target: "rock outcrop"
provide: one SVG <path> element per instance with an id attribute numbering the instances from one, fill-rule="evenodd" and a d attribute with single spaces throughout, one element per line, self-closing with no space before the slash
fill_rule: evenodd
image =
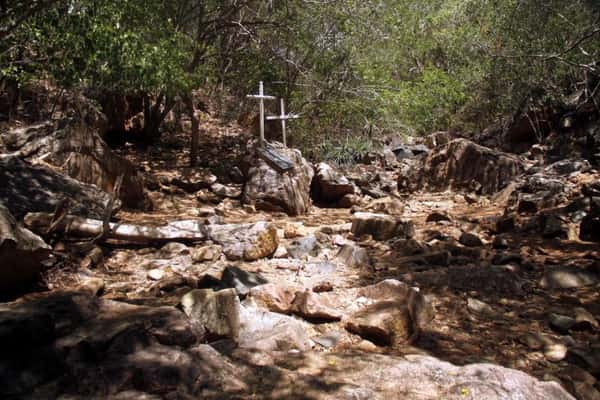
<path id="1" fill-rule="evenodd" d="M 110 195 L 94 186 L 85 184 L 42 166 L 34 166 L 14 156 L 0 156 L 0 199 L 17 219 L 22 218 L 27 212 L 40 212 L 53 213 L 59 203 L 64 199 L 68 200 L 68 210 L 70 214 L 103 220 L 105 213 L 105 208 L 110 199 Z M 120 200 L 114 204 L 119 205 Z"/>
<path id="2" fill-rule="evenodd" d="M 471 191 L 483 194 L 494 194 L 503 188 L 522 172 L 523 167 L 518 159 L 508 154 L 499 152 L 476 144 L 466 139 L 456 139 L 443 146 L 436 147 L 422 162 L 409 170 L 408 174 L 400 176 L 398 184 L 401 190 L 411 190 L 428 189 L 438 191 L 450 189 Z"/>
<path id="3" fill-rule="evenodd" d="M 123 174 L 123 180 L 120 190 L 120 199 L 125 207 L 136 209 L 143 209 L 147 204 L 145 199 L 143 179 L 132 163 L 114 153 L 95 131 L 79 123 L 68 120 L 62 122 L 62 126 L 57 129 L 48 131 L 17 129 L 10 132 L 5 140 L 10 150 L 20 157 L 28 159 L 41 159 L 54 166 L 73 178 L 83 183 L 92 184 L 109 193 L 113 191 L 117 178 Z"/>
<path id="4" fill-rule="evenodd" d="M 26 229 L 17 222 L 6 207 L 0 201 L 0 290 L 14 289 L 17 286 L 36 278 L 43 268 L 42 261 L 47 260 L 50 255 L 50 247 L 38 236 Z"/>
<path id="5" fill-rule="evenodd" d="M 272 144 L 276 150 L 294 163 L 293 171 L 282 173 L 278 172 L 257 156 L 256 152 L 248 155 L 248 169 L 246 174 L 247 180 L 243 190 L 242 203 L 255 205 L 257 209 L 272 211 L 282 211 L 292 215 L 299 215 L 306 214 L 311 207 L 310 186 L 314 173 L 311 164 L 303 158 L 299 150 L 287 148 Z"/>

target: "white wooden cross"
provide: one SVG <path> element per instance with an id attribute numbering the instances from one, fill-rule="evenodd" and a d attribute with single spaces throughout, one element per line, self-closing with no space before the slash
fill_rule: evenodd
<path id="1" fill-rule="evenodd" d="M 264 100 L 273 100 L 277 98 L 273 96 L 264 95 L 263 83 L 261 80 L 259 83 L 259 93 L 256 95 L 247 95 L 247 98 L 250 98 L 259 100 L 260 112 L 260 147 L 264 147 L 265 140 L 264 135 L 264 122 L 265 118 L 264 113 Z"/>
<path id="2" fill-rule="evenodd" d="M 287 147 L 286 134 L 286 120 L 291 119 L 298 119 L 300 115 L 294 114 L 286 114 L 285 112 L 285 108 L 284 99 L 282 98 L 281 97 L 280 102 L 281 114 L 278 116 L 269 116 L 268 115 L 267 120 L 280 120 L 281 122 L 282 131 L 283 139 L 283 143 L 284 147 Z"/>

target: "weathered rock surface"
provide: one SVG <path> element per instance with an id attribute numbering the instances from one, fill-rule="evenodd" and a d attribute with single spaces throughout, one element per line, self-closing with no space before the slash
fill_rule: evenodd
<path id="1" fill-rule="evenodd" d="M 355 194 L 354 185 L 344 176 L 326 163 L 322 162 L 315 166 L 315 174 L 311 186 L 311 194 L 314 200 L 318 202 L 322 202 L 328 204 L 333 204 L 341 200 L 346 195 L 350 195 Z"/>
<path id="2" fill-rule="evenodd" d="M 223 252 L 229 260 L 240 260 L 253 261 L 262 258 L 271 256 L 276 250 L 279 243 L 276 229 L 274 225 L 267 222 L 258 222 L 254 224 L 235 224 L 213 225 L 207 226 L 208 236 L 215 242 L 223 247 Z"/>
<path id="3" fill-rule="evenodd" d="M 293 313 L 305 318 L 312 320 L 327 321 L 337 321 L 342 319 L 343 313 L 336 309 L 334 304 L 329 301 L 330 297 L 326 294 L 318 294 L 308 290 L 296 292 L 295 297 L 291 305 L 291 310 Z"/>
<path id="4" fill-rule="evenodd" d="M 574 288 L 596 284 L 600 281 L 600 277 L 598 274 L 582 269 L 574 267 L 549 267 L 544 271 L 544 275 L 540 282 L 540 286 L 547 288 Z"/>
<path id="5" fill-rule="evenodd" d="M 0 290 L 14 289 L 14 287 L 32 280 L 37 277 L 43 268 L 42 261 L 47 260 L 51 253 L 51 249 L 41 238 L 19 224 L 10 213 L 6 207 L 0 202 Z"/>
<path id="6" fill-rule="evenodd" d="M 181 303 L 184 313 L 193 321 L 199 324 L 206 330 L 208 334 L 217 337 L 225 337 L 237 341 L 240 334 L 240 303 L 235 289 L 226 289 L 215 292 L 211 289 L 197 289 L 189 292 L 182 297 Z"/>
<path id="7" fill-rule="evenodd" d="M 376 240 L 387 240 L 396 237 L 412 237 L 414 234 L 414 224 L 410 221 L 404 221 L 398 218 L 385 214 L 381 214 L 358 212 L 353 215 L 351 232 L 357 237 L 368 234 L 372 236 Z"/>
<path id="8" fill-rule="evenodd" d="M 142 209 L 146 206 L 143 179 L 132 163 L 114 153 L 95 131 L 82 124 L 71 121 L 63 121 L 58 129 L 47 135 L 41 136 L 36 134 L 28 136 L 17 130 L 13 131 L 9 134 L 22 136 L 11 140 L 14 145 L 11 149 L 16 150 L 19 156 L 29 159 L 38 158 L 44 156 L 44 161 L 62 170 L 68 175 L 81 182 L 95 185 L 108 193 L 112 192 L 119 175 L 124 175 L 119 197 L 126 208 Z"/>
<path id="9" fill-rule="evenodd" d="M 249 155 L 249 168 L 247 174 L 247 181 L 244 188 L 242 199 L 243 203 L 255 205 L 257 209 L 272 211 L 282 211 L 292 215 L 299 215 L 307 213 L 311 206 L 310 187 L 314 173 L 311 165 L 302 156 L 299 150 L 285 148 L 277 145 L 276 150 L 291 160 L 295 165 L 294 170 L 290 172 L 279 173 L 254 154 Z"/>
<path id="10" fill-rule="evenodd" d="M 312 347 L 312 343 L 308 335 L 308 327 L 305 323 L 292 317 L 264 310 L 259 309 L 250 304 L 246 304 L 242 306 L 240 317 L 241 327 L 240 336 L 238 344 L 241 348 L 246 348 L 264 351 L 286 351 L 294 349 L 303 351 L 307 351 Z"/>
<path id="11" fill-rule="evenodd" d="M 303 287 L 296 285 L 286 285 L 269 283 L 253 287 L 250 289 L 249 296 L 257 306 L 271 311 L 286 314 L 290 313 L 292 305 L 298 291 L 302 291 Z"/>
<path id="12" fill-rule="evenodd" d="M 19 219 L 29 212 L 42 212 L 53 213 L 59 203 L 64 199 L 69 199 L 69 213 L 85 217 L 103 219 L 105 212 L 105 208 L 110 199 L 110 195 L 94 186 L 85 184 L 41 166 L 34 166 L 14 156 L 0 156 L 0 199 L 15 217 Z M 117 206 L 121 203 L 117 202 Z"/>
<path id="13" fill-rule="evenodd" d="M 357 246 L 351 243 L 348 243 L 341 248 L 336 257 L 340 261 L 345 264 L 349 268 L 356 268 L 367 267 L 371 265 L 369 256 L 367 252 L 364 248 Z"/>
<path id="14" fill-rule="evenodd" d="M 442 191 L 448 189 L 452 189 L 472 191 L 483 194 L 492 194 L 497 192 L 513 180 L 515 176 L 522 172 L 523 167 L 518 159 L 508 154 L 502 153 L 476 144 L 466 139 L 456 139 L 443 146 L 437 147 L 423 160 L 423 164 L 411 169 L 407 176 L 400 176 L 399 189 L 405 189 L 414 190 L 427 188 L 431 190 Z"/>
<path id="15" fill-rule="evenodd" d="M 318 252 L 320 247 L 318 243 L 317 238 L 313 235 L 312 235 L 301 238 L 292 241 L 286 248 L 288 255 L 294 258 L 300 259 L 306 256 L 316 256 Z"/>

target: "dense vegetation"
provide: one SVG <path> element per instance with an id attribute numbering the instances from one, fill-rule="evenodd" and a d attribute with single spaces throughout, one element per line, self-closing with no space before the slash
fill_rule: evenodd
<path id="1" fill-rule="evenodd" d="M 120 107 L 114 102 L 101 101 L 126 96 L 138 98 L 145 115 L 144 134 L 156 140 L 166 113 L 177 104 L 184 104 L 193 115 L 192 90 L 201 89 L 224 99 L 222 114 L 235 116 L 241 112 L 240 103 L 246 93 L 255 90 L 257 80 L 267 81 L 269 92 L 287 98 L 292 109 L 306 116 L 295 128 L 302 133 L 305 145 L 324 143 L 323 152 L 341 151 L 361 152 L 371 138 L 382 133 L 420 134 L 451 128 L 474 133 L 502 117 L 548 107 L 570 109 L 595 102 L 598 107 L 600 70 L 600 8 L 594 0 L 372 0 L 242 0 L 122 0 L 0 0 L 0 74 L 3 89 L 33 80 L 50 79 L 62 87 L 76 88 L 94 94 L 107 114 L 115 116 L 110 108 Z M 122 120 L 113 124 L 122 127 Z"/>

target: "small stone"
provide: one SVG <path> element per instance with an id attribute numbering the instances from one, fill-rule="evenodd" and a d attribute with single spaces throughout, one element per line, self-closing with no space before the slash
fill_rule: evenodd
<path id="1" fill-rule="evenodd" d="M 287 252 L 292 258 L 301 259 L 306 256 L 316 256 L 320 248 L 318 244 L 317 239 L 314 235 L 311 235 L 306 237 L 298 239 L 293 241 L 290 245 L 286 246 Z"/>
<path id="2" fill-rule="evenodd" d="M 483 245 L 483 243 L 481 239 L 476 235 L 472 233 L 464 232 L 463 232 L 459 238 L 459 242 L 465 246 L 470 247 L 478 247 Z"/>
<path id="3" fill-rule="evenodd" d="M 272 257 L 276 259 L 288 258 L 289 255 L 287 250 L 285 246 L 281 245 L 280 244 Z"/>
<path id="4" fill-rule="evenodd" d="M 577 307 L 574 309 L 576 325 L 576 329 L 581 330 L 587 330 L 598 329 L 599 324 L 595 317 L 588 311 L 584 308 L 580 307 Z"/>
<path id="5" fill-rule="evenodd" d="M 472 298 L 467 298 L 467 306 L 468 310 L 474 313 L 488 316 L 492 316 L 496 314 L 492 307 L 488 304 L 482 301 Z"/>
<path id="6" fill-rule="evenodd" d="M 427 223 L 445 221 L 451 221 L 450 217 L 446 212 L 442 212 L 434 211 L 427 216 L 426 221 Z"/>
<path id="7" fill-rule="evenodd" d="M 302 290 L 301 286 L 290 285 L 281 285 L 269 283 L 262 285 L 256 286 L 250 289 L 248 297 L 253 300 L 256 305 L 274 312 L 284 313 L 285 314 L 290 313 L 292 306 L 292 302 L 294 301 L 297 292 Z"/>
<path id="8" fill-rule="evenodd" d="M 218 245 L 209 245 L 198 248 L 191 250 L 191 257 L 194 262 L 198 262 L 200 263 L 208 261 L 217 261 L 220 256 L 222 251 L 222 247 Z"/>
<path id="9" fill-rule="evenodd" d="M 505 249 L 509 248 L 509 243 L 507 239 L 503 236 L 502 235 L 498 235 L 494 237 L 492 244 L 493 248 L 498 249 Z"/>
<path id="10" fill-rule="evenodd" d="M 551 327 L 560 333 L 567 334 L 570 329 L 576 324 L 576 320 L 570 317 L 558 314 L 552 313 L 549 318 L 551 318 L 549 322 Z"/>
<path id="11" fill-rule="evenodd" d="M 544 272 L 544 275 L 540 282 L 540 286 L 544 288 L 559 288 L 566 289 L 594 285 L 600 282 L 600 277 L 596 274 L 580 268 L 574 267 L 547 267 Z"/>
<path id="12" fill-rule="evenodd" d="M 241 186 L 228 186 L 218 183 L 214 183 L 211 187 L 212 192 L 219 196 L 219 197 L 236 199 L 241 197 L 242 193 Z"/>
<path id="13" fill-rule="evenodd" d="M 325 334 L 312 339 L 314 342 L 322 346 L 327 349 L 330 348 L 334 347 L 341 339 L 341 332 L 332 332 Z"/>
<path id="14" fill-rule="evenodd" d="M 162 270 L 158 269 L 153 269 L 147 272 L 147 275 L 149 279 L 157 281 L 162 279 L 164 277 L 164 273 Z"/>
<path id="15" fill-rule="evenodd" d="M 316 293 L 329 292 L 333 291 L 333 287 L 332 283 L 331 283 L 327 281 L 319 283 L 318 284 L 314 286 L 312 290 Z"/>
<path id="16" fill-rule="evenodd" d="M 167 259 L 172 258 L 179 255 L 189 254 L 189 248 L 185 244 L 176 242 L 171 242 L 166 244 L 161 248 L 159 252 L 159 257 Z"/>
<path id="17" fill-rule="evenodd" d="M 551 343 L 544 347 L 543 353 L 546 359 L 553 362 L 557 362 L 562 360 L 566 357 L 568 349 L 564 344 L 560 343 Z"/>

